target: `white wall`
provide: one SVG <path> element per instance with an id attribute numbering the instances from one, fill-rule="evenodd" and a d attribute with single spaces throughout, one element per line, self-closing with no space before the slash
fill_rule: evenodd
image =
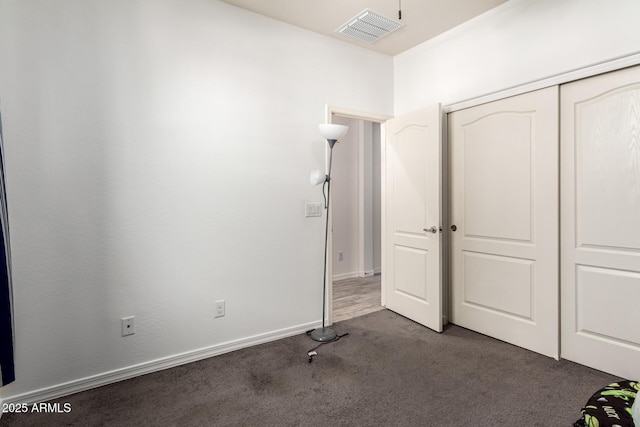
<path id="1" fill-rule="evenodd" d="M 399 115 L 438 102 L 449 104 L 483 95 L 630 54 L 640 52 L 640 26 L 637 21 L 640 14 L 640 2 L 636 0 L 510 0 L 502 5 L 436 38 L 394 57 L 394 92 L 395 114 Z"/>
<path id="2" fill-rule="evenodd" d="M 325 144 L 317 130 L 328 104 L 387 114 L 392 112 L 393 59 L 281 23 L 213 0 L 0 0 L 0 99 L 4 122 L 7 181 L 14 269 L 17 381 L 0 390 L 3 399 L 150 361 L 242 339 L 317 324 L 321 316 L 323 218 L 304 219 L 304 203 L 322 201 L 321 193 L 307 182 L 309 170 L 324 166 Z M 136 315 L 136 335 L 120 337 L 120 317 Z M 226 298 L 226 318 L 213 319 L 213 301 Z"/>
<path id="3" fill-rule="evenodd" d="M 359 172 L 361 186 L 359 197 L 359 214 L 361 218 L 359 230 L 360 250 L 362 254 L 359 268 L 360 276 L 381 272 L 381 230 L 380 225 L 381 203 L 381 191 L 380 124 L 368 121 L 362 121 L 363 136 L 359 146 Z"/>
<path id="4" fill-rule="evenodd" d="M 376 274 L 381 272 L 382 261 L 381 258 L 381 128 L 379 123 L 372 123 L 372 140 L 373 144 L 372 149 L 373 175 L 372 189 L 373 195 L 373 268 Z"/>
<path id="5" fill-rule="evenodd" d="M 349 126 L 349 131 L 334 148 L 332 175 L 332 259 L 333 279 L 338 280 L 350 277 L 356 277 L 358 273 L 358 259 L 359 255 L 358 236 L 358 174 L 358 151 L 359 141 L 363 137 L 362 132 L 361 120 L 335 116 L 331 122 Z M 343 260 L 338 259 L 341 251 L 343 255 Z"/>
<path id="6" fill-rule="evenodd" d="M 374 270 L 373 263 L 373 213 L 375 209 L 373 202 L 373 182 L 374 178 L 373 173 L 373 123 L 368 121 L 362 121 L 362 136 L 358 147 L 359 155 L 358 167 L 359 171 L 358 216 L 360 220 L 358 229 L 359 251 L 359 259 L 358 270 L 360 277 L 372 275 Z"/>

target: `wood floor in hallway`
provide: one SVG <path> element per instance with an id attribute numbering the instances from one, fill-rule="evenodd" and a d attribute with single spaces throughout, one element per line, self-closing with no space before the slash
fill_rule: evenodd
<path id="1" fill-rule="evenodd" d="M 333 322 L 336 322 L 360 316 L 383 309 L 381 305 L 381 274 L 376 275 L 363 278 L 355 278 L 345 279 L 333 282 Z"/>

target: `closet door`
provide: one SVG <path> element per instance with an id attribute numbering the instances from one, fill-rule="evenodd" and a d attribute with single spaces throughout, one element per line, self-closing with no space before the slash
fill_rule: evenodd
<path id="1" fill-rule="evenodd" d="M 564 85 L 561 90 L 561 166 L 561 222 L 562 274 L 561 278 L 562 338 L 562 357 L 583 364 L 630 379 L 640 379 L 640 68 L 636 67 Z"/>
<path id="2" fill-rule="evenodd" d="M 451 113 L 449 117 L 451 172 L 451 218 L 452 230 L 451 239 L 452 323 L 555 358 L 559 357 L 558 212 L 558 87 L 553 87 Z"/>

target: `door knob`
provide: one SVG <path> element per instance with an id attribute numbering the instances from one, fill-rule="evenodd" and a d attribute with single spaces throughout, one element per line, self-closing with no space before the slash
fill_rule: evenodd
<path id="1" fill-rule="evenodd" d="M 438 232 L 438 228 L 436 226 L 432 226 L 432 227 L 427 229 L 427 228 L 422 229 L 426 232 L 429 232 L 434 233 L 434 234 Z"/>
<path id="2" fill-rule="evenodd" d="M 457 226 L 454 224 L 455 225 L 451 225 L 451 230 L 455 232 L 457 230 Z"/>

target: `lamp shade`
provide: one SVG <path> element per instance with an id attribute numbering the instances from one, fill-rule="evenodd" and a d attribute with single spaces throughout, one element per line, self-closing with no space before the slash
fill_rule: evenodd
<path id="1" fill-rule="evenodd" d="M 325 173 L 321 172 L 320 170 L 316 169 L 311 172 L 310 177 L 310 181 L 312 185 L 318 185 L 324 183 L 326 179 L 326 177 Z"/>
<path id="2" fill-rule="evenodd" d="M 348 126 L 343 125 L 331 124 L 319 124 L 319 130 L 322 135 L 325 139 L 332 140 L 337 140 L 345 135 L 349 129 Z"/>

